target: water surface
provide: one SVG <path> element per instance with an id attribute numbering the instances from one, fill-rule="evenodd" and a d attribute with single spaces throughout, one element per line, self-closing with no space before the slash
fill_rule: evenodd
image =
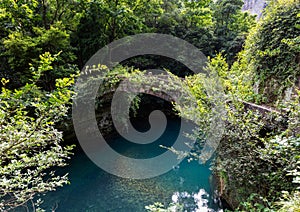
<path id="1" fill-rule="evenodd" d="M 110 174 L 97 167 L 82 151 L 78 151 L 72 158 L 69 166 L 60 171 L 69 173 L 70 184 L 49 193 L 44 197 L 45 203 L 41 206 L 48 211 L 52 209 L 59 212 L 94 211 L 117 211 L 121 212 L 140 211 L 146 211 L 145 206 L 156 202 L 160 202 L 167 206 L 172 202 L 182 203 L 187 211 L 217 211 L 221 210 L 217 203 L 215 203 L 213 196 L 214 191 L 211 185 L 211 172 L 209 168 L 209 164 L 202 165 L 195 161 L 189 162 L 185 159 L 177 166 L 165 174 L 154 178 L 142 180 L 134 180 L 121 178 Z M 119 137 L 112 138 L 109 142 L 112 147 L 121 154 L 137 158 L 154 156 L 161 154 L 165 150 L 158 146 L 161 144 L 165 145 L 172 144 L 177 137 L 179 124 L 179 120 L 168 120 L 168 125 L 166 130 L 160 139 L 153 143 L 148 145 L 139 145 L 130 143 Z M 145 122 L 139 122 L 137 125 L 142 128 L 147 127 Z M 123 166 L 125 173 L 127 166 Z"/>

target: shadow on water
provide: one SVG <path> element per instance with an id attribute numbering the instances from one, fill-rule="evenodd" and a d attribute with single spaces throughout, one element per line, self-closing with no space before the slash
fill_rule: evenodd
<path id="1" fill-rule="evenodd" d="M 167 206 L 172 202 L 182 203 L 187 211 L 222 211 L 218 204 L 214 202 L 213 195 L 213 189 L 211 185 L 211 172 L 209 168 L 209 164 L 202 165 L 195 161 L 189 162 L 185 160 L 168 172 L 160 176 L 154 178 L 142 180 L 134 180 L 117 177 L 102 170 L 89 160 L 82 150 L 78 150 L 72 159 L 69 166 L 64 168 L 60 171 L 69 173 L 70 184 L 49 193 L 43 197 L 44 201 L 41 207 L 48 211 L 55 208 L 57 212 L 96 211 L 138 211 L 145 211 L 145 206 L 156 202 L 160 202 Z M 166 149 L 159 147 L 160 144 L 168 146 L 172 145 L 177 137 L 180 120 L 174 119 L 170 119 L 168 123 L 166 130 L 162 136 L 156 141 L 150 144 L 146 145 L 133 144 L 119 137 L 111 138 L 109 142 L 110 146 L 120 153 L 129 157 L 142 158 L 152 157 L 163 153 Z M 147 130 L 147 123 L 142 120 L 136 120 L 134 125 L 140 127 L 140 130 Z"/>

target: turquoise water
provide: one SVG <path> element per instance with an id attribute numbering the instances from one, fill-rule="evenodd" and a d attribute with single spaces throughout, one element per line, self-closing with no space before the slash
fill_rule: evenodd
<path id="1" fill-rule="evenodd" d="M 69 177 L 71 184 L 65 186 L 47 194 L 43 199 L 46 200 L 41 207 L 48 211 L 55 208 L 57 212 L 94 211 L 118 211 L 123 212 L 138 211 L 146 211 L 144 207 L 158 201 L 166 205 L 172 202 L 182 203 L 187 211 L 221 211 L 221 208 L 214 201 L 213 194 L 214 192 L 211 186 L 211 172 L 208 165 L 200 165 L 197 161 L 188 162 L 185 160 L 165 174 L 154 178 L 142 180 L 135 180 L 120 178 L 105 172 L 94 164 L 82 151 L 78 151 L 72 158 L 69 166 L 59 171 L 62 172 L 69 172 Z M 167 128 L 162 137 L 152 144 L 144 145 L 132 144 L 119 137 L 112 138 L 109 142 L 112 147 L 122 154 L 136 158 L 149 157 L 159 154 L 166 150 L 159 147 L 159 144 L 167 145 L 172 143 L 177 136 L 177 132 L 179 125 L 179 120 L 169 120 Z M 138 122 L 137 126 L 141 128 L 147 128 L 147 124 L 143 122 Z"/>

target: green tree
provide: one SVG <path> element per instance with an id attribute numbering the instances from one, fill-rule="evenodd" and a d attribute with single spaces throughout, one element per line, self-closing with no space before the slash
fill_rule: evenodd
<path id="1" fill-rule="evenodd" d="M 232 64 L 235 59 L 236 54 L 241 51 L 244 41 L 249 29 L 255 24 L 255 20 L 253 16 L 246 12 L 242 12 L 241 9 L 244 3 L 242 0 L 218 0 L 211 5 L 213 12 L 214 27 L 215 45 L 215 51 L 218 52 L 224 51 L 229 63 Z"/>
<path id="2" fill-rule="evenodd" d="M 73 93 L 69 88 L 75 81 L 71 78 L 56 79 L 56 89 L 51 92 L 43 91 L 35 84 L 44 72 L 52 69 L 51 63 L 56 59 L 47 53 L 40 56 L 40 60 L 38 68 L 31 67 L 34 74 L 31 82 L 18 89 L 12 90 L 3 87 L 0 96 L 0 176 L 0 211 L 8 211 L 20 206 L 29 207 L 33 210 L 40 201 L 34 202 L 39 195 L 48 191 L 52 191 L 57 187 L 67 183 L 67 175 L 59 176 L 51 168 L 66 165 L 66 161 L 69 157 L 72 146 L 65 147 L 61 147 L 62 133 L 55 128 L 56 124 L 67 114 L 69 101 Z M 8 83 L 8 80 L 2 79 L 4 85 Z M 30 201 L 33 205 L 27 205 Z"/>
<path id="3" fill-rule="evenodd" d="M 206 55 L 212 55 L 213 51 L 213 46 L 211 42 L 213 37 L 212 32 L 210 28 L 213 24 L 212 19 L 212 10 L 208 7 L 211 1 L 208 0 L 204 1 L 164 1 L 164 7 L 163 5 L 164 13 L 159 17 L 157 19 L 155 32 L 169 34 L 176 36 L 185 40 L 191 43 L 202 50 Z"/>
<path id="4" fill-rule="evenodd" d="M 253 73 L 255 74 L 255 79 L 258 83 L 258 93 L 264 96 L 263 101 L 269 103 L 276 102 L 277 98 L 282 98 L 286 89 L 293 86 L 298 81 L 299 83 L 300 71 L 300 55 L 300 36 L 300 16 L 299 1 L 295 0 L 291 0 L 285 1 L 279 0 L 277 1 L 272 1 L 268 7 L 267 7 L 262 19 L 259 23 L 257 27 L 252 30 L 246 42 L 245 49 L 248 61 Z"/>
<path id="5" fill-rule="evenodd" d="M 131 35 L 143 32 L 149 32 L 150 30 L 146 25 L 147 22 L 150 26 L 154 18 L 152 20 L 152 15 L 160 15 L 162 11 L 160 7 L 162 1 L 158 0 L 150 0 L 152 1 L 138 0 L 133 1 L 125 0 L 116 0 L 112 1 L 106 0 L 95 0 L 89 2 L 88 7 L 84 15 L 80 20 L 80 23 L 77 30 L 74 34 L 72 42 L 77 49 L 78 61 L 79 66 L 82 67 L 95 52 L 110 42 L 128 35 Z"/>
<path id="6" fill-rule="evenodd" d="M 45 52 L 49 52 L 53 54 L 62 51 L 60 58 L 53 64 L 53 69 L 42 76 L 43 87 L 50 90 L 54 87 L 55 79 L 61 77 L 65 77 L 74 72 L 74 68 L 70 68 L 72 62 L 75 58 L 72 47 L 70 45 L 70 32 L 76 28 L 81 13 L 80 9 L 84 7 L 82 1 L 79 2 L 59 0 L 55 1 L 51 0 L 16 1 L 10 0 L 4 0 L 0 6 L 1 15 L 0 16 L 0 32 L 1 36 L 0 45 L 0 57 L 3 62 L 0 67 L 1 69 L 1 76 L 10 79 L 14 85 L 10 85 L 17 87 L 27 82 L 31 78 L 32 74 L 29 68 L 31 62 L 34 66 L 38 63 L 39 56 Z"/>

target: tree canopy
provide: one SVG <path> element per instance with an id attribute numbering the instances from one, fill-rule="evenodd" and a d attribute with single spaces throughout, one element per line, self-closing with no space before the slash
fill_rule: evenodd
<path id="1" fill-rule="evenodd" d="M 169 58 L 151 55 L 132 58 L 123 62 L 113 70 L 104 69 L 109 72 L 105 86 L 98 91 L 117 86 L 121 79 L 132 76 L 136 83 L 153 82 L 151 77 L 143 78 L 143 70 L 151 68 L 166 69 L 174 83 L 169 85 L 162 84 L 157 89 L 165 88 L 176 90 L 177 82 L 193 95 L 182 97 L 187 101 L 197 99 L 195 107 L 184 107 L 174 103 L 175 113 L 183 118 L 190 119 L 199 125 L 199 131 L 192 135 L 202 139 L 206 137 L 206 131 L 214 114 L 213 105 L 222 104 L 227 115 L 225 122 L 226 128 L 213 164 L 214 173 L 222 183 L 219 189 L 222 195 L 227 198 L 233 207 L 241 211 L 285 211 L 292 206 L 299 211 L 300 156 L 299 125 L 300 47 L 300 15 L 299 0 L 271 0 L 259 21 L 247 12 L 242 11 L 243 0 L 112 0 L 2 0 L 0 7 L 0 77 L 1 81 L 0 108 L 0 210 L 7 211 L 22 206 L 34 211 L 40 203 L 40 195 L 68 182 L 67 175 L 59 176 L 54 171 L 57 166 L 65 166 L 73 148 L 63 143 L 63 133 L 57 127 L 71 116 L 68 109 L 71 102 L 75 75 L 96 51 L 115 40 L 131 35 L 147 32 L 170 34 L 188 41 L 202 51 L 208 58 L 207 69 L 217 75 L 221 80 L 217 82 L 224 87 L 225 96 L 217 100 L 212 100 L 205 91 L 204 85 L 211 81 L 201 74 L 194 74 L 182 64 Z M 181 153 L 195 159 L 200 159 L 202 143 L 200 142 L 190 154 Z M 269 113 L 262 113 L 249 107 L 259 103 Z M 160 203 L 146 208 L 152 211 L 163 210 Z M 99 95 L 96 104 L 100 107 L 104 100 Z M 132 103 L 137 107 L 139 100 Z"/>

